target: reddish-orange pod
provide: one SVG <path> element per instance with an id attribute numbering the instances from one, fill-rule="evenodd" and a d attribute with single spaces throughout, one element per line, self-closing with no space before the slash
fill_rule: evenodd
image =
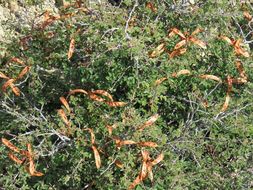
<path id="1" fill-rule="evenodd" d="M 163 43 L 161 44 L 155 48 L 152 52 L 149 53 L 149 57 L 152 58 L 154 58 L 158 56 L 164 52 L 165 50 L 165 43 Z"/>
<path id="2" fill-rule="evenodd" d="M 122 102 L 104 102 L 111 107 L 122 107 L 126 105 L 128 103 Z"/>
<path id="3" fill-rule="evenodd" d="M 34 162 L 33 157 L 32 146 L 31 144 L 27 144 L 27 148 L 29 153 L 28 157 L 29 161 L 29 165 L 28 172 L 29 172 L 31 176 L 36 176 L 40 177 L 38 176 L 43 176 L 44 174 L 40 172 L 36 171 Z"/>
<path id="4" fill-rule="evenodd" d="M 19 153 L 20 153 L 21 150 L 10 142 L 10 141 L 4 138 L 1 139 L 3 144 L 13 151 Z"/>
<path id="5" fill-rule="evenodd" d="M 75 40 L 73 37 L 70 42 L 69 47 L 68 53 L 67 56 L 68 54 L 68 59 L 70 59 L 73 55 L 74 50 L 75 46 Z"/>
<path id="6" fill-rule="evenodd" d="M 59 109 L 58 111 L 58 115 L 59 114 L 66 125 L 69 126 L 71 125 L 68 119 L 67 118 L 67 117 L 63 109 Z"/>
<path id="7" fill-rule="evenodd" d="M 249 21 L 253 20 L 252 19 L 252 15 L 247 11 L 244 11 L 243 14 L 245 18 Z"/>
<path id="8" fill-rule="evenodd" d="M 138 128 L 138 130 L 142 131 L 144 129 L 149 126 L 150 126 L 155 123 L 155 122 L 159 117 L 159 115 L 157 114 L 155 114 L 149 118 L 148 121 L 146 121 L 143 125 Z"/>
<path id="9" fill-rule="evenodd" d="M 60 101 L 68 111 L 69 113 L 70 111 L 70 107 L 67 101 L 64 97 L 60 97 Z"/>
<path id="10" fill-rule="evenodd" d="M 94 153 L 95 161 L 97 169 L 99 169 L 101 166 L 101 159 L 99 153 L 97 149 L 93 144 L 92 147 Z"/>
<path id="11" fill-rule="evenodd" d="M 185 48 L 181 48 L 183 49 L 178 49 L 171 52 L 169 55 L 170 58 L 175 58 L 173 57 L 178 56 L 183 54 L 188 50 Z"/>
<path id="12" fill-rule="evenodd" d="M 113 98 L 111 94 L 104 90 L 93 90 L 95 91 L 90 91 L 94 94 L 102 95 L 106 97 L 111 101 L 113 101 Z"/>
<path id="13" fill-rule="evenodd" d="M 6 81 L 2 87 L 2 91 L 5 92 L 6 92 L 7 87 L 8 87 L 12 84 L 14 84 L 12 83 L 16 80 L 12 79 L 8 79 L 10 80 Z"/>
<path id="14" fill-rule="evenodd" d="M 156 13 L 157 12 L 157 8 L 152 4 L 154 3 L 148 2 L 146 4 L 146 8 L 150 9 L 152 12 Z"/>
<path id="15" fill-rule="evenodd" d="M 148 141 L 144 142 L 139 142 L 138 145 L 141 146 L 146 147 L 150 147 L 154 148 L 158 146 L 158 144 L 154 142 Z"/>
<path id="16" fill-rule="evenodd" d="M 0 78 L 5 79 L 9 79 L 9 77 L 7 77 L 4 73 L 0 72 Z"/>
<path id="17" fill-rule="evenodd" d="M 14 155 L 13 153 L 9 152 L 8 155 L 8 157 L 16 163 L 19 164 L 23 164 L 24 162 L 24 160 L 21 160 Z"/>
<path id="18" fill-rule="evenodd" d="M 11 84 L 10 85 L 10 86 L 13 92 L 16 96 L 20 96 L 20 91 L 18 87 L 15 87 L 13 83 Z"/>
<path id="19" fill-rule="evenodd" d="M 24 75 L 28 72 L 29 72 L 29 71 L 31 67 L 27 66 L 20 72 L 20 73 L 17 78 L 16 80 L 23 78 Z"/>

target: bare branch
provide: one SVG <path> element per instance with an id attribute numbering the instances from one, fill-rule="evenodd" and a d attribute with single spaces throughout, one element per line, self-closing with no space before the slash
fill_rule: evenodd
<path id="1" fill-rule="evenodd" d="M 133 14 L 135 10 L 138 5 L 138 0 L 135 0 L 135 3 L 130 13 L 126 23 L 125 28 L 126 39 L 130 40 L 131 38 L 127 31 L 129 27 L 129 23 L 132 17 L 132 13 Z"/>

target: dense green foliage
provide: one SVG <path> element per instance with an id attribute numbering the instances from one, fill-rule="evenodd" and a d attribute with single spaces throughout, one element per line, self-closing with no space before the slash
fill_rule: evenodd
<path id="1" fill-rule="evenodd" d="M 163 151 L 164 159 L 153 167 L 154 179 L 153 183 L 147 178 L 135 189 L 253 189 L 253 112 L 252 55 L 248 58 L 235 55 L 233 47 L 218 37 L 223 35 L 236 39 L 241 38 L 245 41 L 243 48 L 250 52 L 252 35 L 244 36 L 251 31 L 251 25 L 243 16 L 243 11 L 247 10 L 253 12 L 249 3 L 239 3 L 235 1 L 217 0 L 196 1 L 193 5 L 170 0 L 159 0 L 152 2 L 158 12 L 153 11 L 146 7 L 146 1 L 142 0 L 135 1 L 125 0 L 118 6 L 114 6 L 106 1 L 99 3 L 84 1 L 82 7 L 88 7 L 88 10 L 71 7 L 61 9 L 59 14 L 76 13 L 69 18 L 57 20 L 43 30 L 35 26 L 31 29 L 24 28 L 21 37 L 29 36 L 26 50 L 20 43 L 20 38 L 3 46 L 6 50 L 0 61 L 0 71 L 11 78 L 15 78 L 25 66 L 9 61 L 12 57 L 17 57 L 31 67 L 30 71 L 15 84 L 21 91 L 21 95 L 16 97 L 9 87 L 6 93 L 0 91 L 0 137 L 7 139 L 20 148 L 26 149 L 26 143 L 32 143 L 35 155 L 36 169 L 44 173 L 41 177 L 30 176 L 25 169 L 8 158 L 9 149 L 5 145 L 0 145 L 0 187 L 7 189 L 38 189 L 42 190 L 55 189 L 127 189 L 140 172 L 142 160 L 140 153 L 142 149 L 148 150 L 153 159 Z M 110 107 L 102 102 L 93 101 L 82 93 L 69 98 L 71 113 L 67 115 L 71 123 L 72 134 L 65 135 L 67 127 L 57 112 L 61 108 L 67 111 L 58 99 L 62 96 L 66 96 L 69 91 L 75 89 L 94 90 L 101 89 L 111 93 L 115 100 L 128 103 L 123 107 Z M 194 44 L 189 44 L 185 54 L 170 59 L 166 52 L 152 59 L 148 55 L 162 42 L 166 42 L 166 48 L 171 52 L 179 40 L 178 36 L 168 37 L 169 30 L 175 27 L 184 32 L 191 32 L 198 28 L 202 28 L 203 32 L 196 34 L 197 38 L 207 43 L 207 48 L 203 49 Z M 228 109 L 224 112 L 220 112 L 225 99 L 228 84 L 194 77 L 203 74 L 215 75 L 225 81 L 228 75 L 235 78 L 239 75 L 234 63 L 238 58 L 242 62 L 249 81 L 244 84 L 234 84 Z M 106 125 L 117 124 L 112 134 L 126 140 L 157 142 L 159 146 L 155 148 L 150 148 L 133 145 L 126 145 L 117 150 L 115 142 L 108 133 Z M 102 165 L 100 169 L 96 168 L 93 152 L 91 148 L 90 135 L 85 129 L 93 128 L 96 138 L 96 145 L 106 153 L 101 155 Z M 159 119 L 151 126 L 140 132 L 137 128 L 157 112 Z M 75 50 L 69 61 L 67 55 L 71 38 L 75 38 Z M 191 70 L 192 75 L 182 75 L 178 77 L 171 77 L 172 73 L 183 69 Z M 154 81 L 165 76 L 169 79 L 156 86 Z M 116 167 L 114 163 L 116 159 L 123 163 L 123 168 Z M 5 83 L 6 79 L 0 79 L 1 86 Z M 208 106 L 204 106 L 202 102 L 208 102 Z"/>

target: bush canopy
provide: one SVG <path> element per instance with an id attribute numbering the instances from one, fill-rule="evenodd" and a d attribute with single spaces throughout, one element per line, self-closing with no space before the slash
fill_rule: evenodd
<path id="1" fill-rule="evenodd" d="M 34 19 L 34 26 L 24 27 L 11 43 L 1 44 L 0 75 L 0 135 L 2 142 L 0 149 L 0 187 L 4 189 L 76 190 L 87 189 L 153 189 L 157 190 L 170 189 L 253 189 L 253 96 L 252 71 L 253 63 L 251 52 L 253 41 L 253 6 L 249 1 L 205 0 L 191 0 L 187 1 L 167 0 L 144 1 L 146 0 L 98 1 L 83 1 L 79 0 L 67 3 L 56 13 L 45 10 Z"/>

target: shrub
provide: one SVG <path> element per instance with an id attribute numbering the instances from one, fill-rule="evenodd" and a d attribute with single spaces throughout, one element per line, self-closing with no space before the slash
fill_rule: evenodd
<path id="1" fill-rule="evenodd" d="M 250 9 L 250 3 L 234 3 L 225 1 L 189 1 L 193 4 L 186 4 L 168 0 L 151 2 L 124 0 L 116 7 L 105 1 L 99 3 L 89 2 L 62 7 L 57 16 L 46 11 L 42 16 L 40 23 L 31 29 L 24 28 L 20 37 L 9 44 L 5 44 L 6 51 L 1 60 L 1 84 L 2 88 L 0 105 L 1 137 L 10 140 L 16 146 L 23 150 L 27 149 L 27 143 L 32 144 L 34 151 L 33 157 L 37 171 L 42 172 L 43 176 L 34 176 L 29 168 L 25 169 L 31 162 L 26 161 L 21 165 L 15 164 L 8 156 L 9 149 L 6 145 L 1 146 L 1 170 L 0 187 L 12 189 L 127 189 L 137 177 L 143 167 L 143 156 L 148 150 L 152 160 L 164 154 L 163 160 L 152 167 L 154 182 L 147 178 L 143 180 L 135 188 L 140 189 L 252 189 L 252 88 L 251 77 L 252 57 L 236 55 L 233 47 L 222 36 L 237 39 L 242 37 L 246 45 L 242 49 L 249 52 L 252 38 L 248 33 L 252 32 L 250 23 L 243 17 L 243 12 Z M 192 43 L 187 37 L 186 53 L 169 59 L 174 47 L 183 38 L 177 35 L 168 36 L 172 28 L 176 28 L 183 32 L 192 33 L 197 27 L 204 30 L 194 36 L 206 44 L 206 48 L 201 48 L 198 42 Z M 101 159 L 101 168 L 94 157 L 94 149 L 98 149 Z M 158 144 L 156 148 L 143 146 L 138 142 L 152 142 Z M 242 64 L 247 77 L 236 69 L 236 61 Z M 223 107 L 226 96 L 231 98 L 227 109 Z M 147 122 L 157 114 L 160 116 L 149 126 Z M 216 80 L 204 79 L 203 75 L 214 75 Z M 68 94 L 75 89 L 83 89 L 82 93 Z M 114 107 L 109 102 L 121 102 L 122 106 Z M 234 79 L 232 92 L 229 92 L 229 82 Z M 17 78 L 24 67 L 28 72 Z M 248 82 L 236 82 L 235 79 L 244 78 Z M 95 96 L 96 90 L 104 90 L 102 94 Z M 74 53 L 69 52 L 71 40 Z M 11 79 L 16 79 L 13 83 L 5 84 Z M 124 145 L 117 144 L 119 139 L 128 141 L 121 141 Z M 157 80 L 162 78 L 165 80 L 159 84 Z M 112 100 L 104 91 L 112 94 Z M 95 136 L 95 142 L 91 140 L 93 132 Z M 179 70 L 189 73 L 180 75 Z M 59 97 L 64 97 L 69 105 L 70 111 L 64 99 Z M 146 124 L 145 130 L 138 129 Z M 5 93 L 3 85 L 8 86 Z M 113 130 L 110 134 L 110 125 Z"/>

